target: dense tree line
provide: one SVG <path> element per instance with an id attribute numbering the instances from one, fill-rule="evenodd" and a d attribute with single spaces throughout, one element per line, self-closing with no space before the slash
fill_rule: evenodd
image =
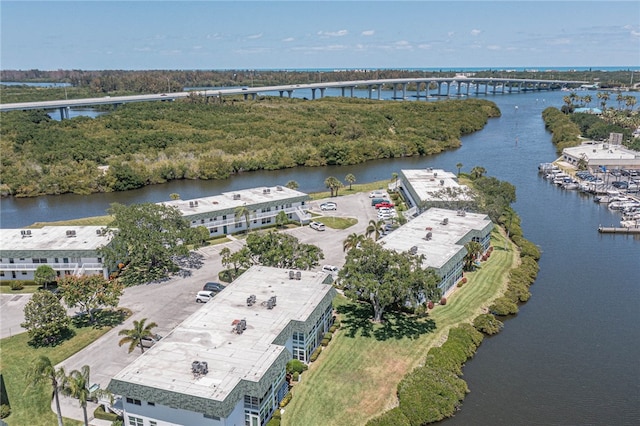
<path id="1" fill-rule="evenodd" d="M 43 194 L 110 192 L 127 190 L 177 179 L 224 179 L 242 171 L 271 170 L 301 166 L 346 165 L 384 158 L 429 155 L 460 146 L 460 136 L 481 130 L 490 117 L 499 116 L 500 112 L 493 102 L 478 99 L 448 100 L 434 103 L 420 102 L 383 102 L 346 98 L 326 98 L 313 100 L 270 98 L 244 102 L 228 98 L 222 103 L 207 103 L 200 99 L 122 105 L 112 112 L 93 119 L 82 117 L 61 121 L 52 120 L 44 111 L 13 112 L 3 113 L 0 143 L 2 168 L 0 185 L 3 192 L 19 196 L 35 196 Z"/>

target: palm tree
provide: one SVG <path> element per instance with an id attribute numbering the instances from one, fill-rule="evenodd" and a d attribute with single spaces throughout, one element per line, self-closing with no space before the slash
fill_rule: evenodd
<path id="1" fill-rule="evenodd" d="M 59 393 L 66 378 L 66 376 L 63 368 L 58 369 L 56 370 L 50 359 L 45 356 L 41 356 L 35 361 L 27 372 L 26 379 L 32 387 L 44 381 L 50 381 L 52 387 L 57 413 L 58 426 L 63 426 L 63 422 L 62 417 L 59 398 Z"/>
<path id="2" fill-rule="evenodd" d="M 144 348 L 142 342 L 143 338 L 152 336 L 152 329 L 158 326 L 154 321 L 146 325 L 145 323 L 147 319 L 144 318 L 139 321 L 133 321 L 133 329 L 126 330 L 122 330 L 117 334 L 124 337 L 117 343 L 121 346 L 126 343 L 129 343 L 129 347 L 128 352 L 131 353 L 137 345 L 141 348 L 141 353 L 144 353 Z"/>
<path id="3" fill-rule="evenodd" d="M 87 402 L 90 398 L 90 393 L 89 389 L 90 383 L 90 368 L 88 365 L 84 365 L 80 371 L 76 370 L 73 370 L 66 379 L 63 385 L 63 390 L 64 394 L 78 399 L 81 407 L 83 408 L 84 422 L 85 426 L 89 426 L 87 411 Z"/>
<path id="4" fill-rule="evenodd" d="M 177 193 L 171 193 L 170 195 L 170 199 L 173 200 L 178 200 L 180 199 L 180 195 Z"/>
<path id="5" fill-rule="evenodd" d="M 345 181 L 349 183 L 349 188 L 350 192 L 352 188 L 352 184 L 356 182 L 356 179 L 354 175 L 350 173 L 345 176 Z"/>
<path id="6" fill-rule="evenodd" d="M 343 251 L 347 252 L 351 250 L 352 249 L 357 248 L 359 244 L 363 242 L 366 238 L 365 236 L 360 234 L 355 233 L 351 233 L 343 242 Z"/>
<path id="7" fill-rule="evenodd" d="M 459 162 L 459 163 L 456 164 L 456 168 L 458 169 L 458 177 L 460 177 L 461 169 L 463 166 L 463 164 Z"/>
<path id="8" fill-rule="evenodd" d="M 486 173 L 486 169 L 485 168 L 480 166 L 475 166 L 471 171 L 471 176 L 473 179 L 477 179 L 481 177 Z"/>
<path id="9" fill-rule="evenodd" d="M 334 190 L 335 192 L 335 196 L 339 195 L 338 194 L 338 190 L 342 185 L 342 183 L 336 178 L 332 176 L 330 176 L 324 182 L 326 187 L 330 189 L 331 193 L 331 197 L 334 197 Z"/>
<path id="10" fill-rule="evenodd" d="M 250 224 L 250 210 L 245 206 L 247 205 L 243 205 L 235 208 L 235 220 L 239 220 L 243 217 L 244 217 L 246 226 L 246 230 L 247 234 L 249 232 Z"/>
<path id="11" fill-rule="evenodd" d="M 366 229 L 366 237 L 370 237 L 372 234 L 374 237 L 374 241 L 377 241 L 379 239 L 382 232 L 384 230 L 385 222 L 384 220 L 378 220 L 378 221 L 371 219 L 373 220 L 370 220 L 369 224 Z"/>
<path id="12" fill-rule="evenodd" d="M 601 104 L 600 104 L 603 111 L 606 110 L 606 104 L 610 97 L 609 93 L 607 92 L 598 92 L 596 96 L 601 100 Z"/>
<path id="13" fill-rule="evenodd" d="M 395 181 L 394 189 L 397 190 L 398 184 L 398 174 L 397 172 L 393 172 L 392 175 L 392 180 Z"/>

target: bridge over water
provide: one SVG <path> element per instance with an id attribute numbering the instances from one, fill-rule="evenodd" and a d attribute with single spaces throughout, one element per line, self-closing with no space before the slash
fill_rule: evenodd
<path id="1" fill-rule="evenodd" d="M 409 78 L 364 80 L 271 86 L 211 89 L 154 94 L 90 98 L 66 100 L 46 101 L 0 104 L 0 112 L 18 110 L 49 109 L 59 109 L 62 119 L 69 118 L 69 108 L 88 107 L 100 105 L 116 105 L 135 102 L 170 101 L 195 95 L 207 97 L 218 97 L 240 95 L 245 99 L 254 99 L 260 94 L 271 92 L 278 93 L 280 97 L 291 97 L 295 91 L 311 90 L 311 98 L 324 97 L 327 89 L 340 89 L 340 95 L 354 97 L 355 88 L 365 88 L 368 92 L 368 98 L 381 100 L 381 89 L 391 86 L 394 99 L 407 99 L 407 87 L 415 87 L 415 97 L 426 99 L 431 96 L 459 96 L 518 93 L 528 91 L 552 90 L 585 84 L 584 81 L 497 78 L 476 78 L 459 76 L 447 78 Z M 437 89 L 437 93 L 431 95 L 429 91 Z"/>

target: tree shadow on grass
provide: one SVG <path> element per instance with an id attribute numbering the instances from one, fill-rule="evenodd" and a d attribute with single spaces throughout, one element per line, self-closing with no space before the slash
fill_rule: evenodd
<path id="1" fill-rule="evenodd" d="M 373 313 L 370 305 L 362 303 L 353 303 L 337 307 L 337 312 L 342 315 L 341 326 L 347 336 L 353 338 L 358 334 L 364 337 L 373 337 L 377 340 L 382 341 L 393 339 L 399 340 L 403 338 L 416 339 L 425 334 L 433 332 L 436 327 L 435 322 L 431 319 L 396 311 L 389 311 L 385 312 L 382 324 L 377 324 L 372 321 Z"/>
<path id="2" fill-rule="evenodd" d="M 99 329 L 105 327 L 113 327 L 123 323 L 125 319 L 131 315 L 131 311 L 124 308 L 120 308 L 116 309 L 100 309 L 93 312 L 94 321 L 92 323 L 89 314 L 79 314 L 72 317 L 72 323 L 76 328 L 93 327 Z"/>

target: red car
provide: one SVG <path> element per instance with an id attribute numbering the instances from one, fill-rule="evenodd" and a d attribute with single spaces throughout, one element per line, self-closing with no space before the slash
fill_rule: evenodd
<path id="1" fill-rule="evenodd" d="M 375 205 L 375 208 L 378 209 L 382 207 L 393 208 L 394 206 L 394 204 L 389 202 L 382 202 Z"/>

